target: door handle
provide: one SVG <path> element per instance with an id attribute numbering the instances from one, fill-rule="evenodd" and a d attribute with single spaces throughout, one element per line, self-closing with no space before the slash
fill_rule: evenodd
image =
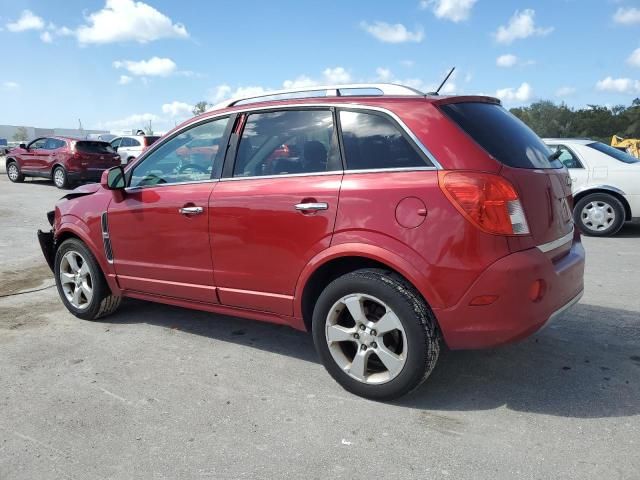
<path id="1" fill-rule="evenodd" d="M 183 207 L 178 210 L 180 214 L 185 215 L 195 215 L 203 213 L 204 210 L 203 207 L 193 206 L 189 207 Z"/>
<path id="2" fill-rule="evenodd" d="M 295 205 L 295 209 L 302 212 L 311 212 L 323 210 L 327 210 L 329 205 L 325 202 L 311 202 L 309 203 L 300 203 Z"/>

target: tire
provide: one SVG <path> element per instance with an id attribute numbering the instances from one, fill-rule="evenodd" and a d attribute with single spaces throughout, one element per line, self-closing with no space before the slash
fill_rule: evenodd
<path id="1" fill-rule="evenodd" d="M 26 177 L 21 173 L 19 168 L 17 162 L 13 161 L 9 161 L 7 165 L 7 175 L 11 182 L 16 183 L 22 183 Z"/>
<path id="2" fill-rule="evenodd" d="M 52 179 L 56 187 L 60 189 L 65 189 L 69 187 L 69 183 L 67 174 L 65 169 L 61 166 L 56 166 L 52 172 Z"/>
<path id="3" fill-rule="evenodd" d="M 77 239 L 69 239 L 64 241 L 56 251 L 54 267 L 55 281 L 60 298 L 67 309 L 76 317 L 87 320 L 96 320 L 111 314 L 116 311 L 121 302 L 121 297 L 112 295 L 100 267 L 92 254 L 83 242 Z M 75 258 L 76 265 L 73 264 L 72 258 Z M 78 277 L 73 273 L 78 272 Z"/>
<path id="4" fill-rule="evenodd" d="M 625 209 L 622 203 L 615 197 L 611 195 L 603 193 L 594 193 L 585 196 L 578 201 L 574 209 L 574 220 L 583 234 L 590 236 L 603 237 L 615 235 L 622 227 L 625 221 Z"/>
<path id="5" fill-rule="evenodd" d="M 414 390 L 423 383 L 435 367 L 440 352 L 440 342 L 436 319 L 428 306 L 416 290 L 402 278 L 392 272 L 376 269 L 362 269 L 344 275 L 331 282 L 320 295 L 314 308 L 312 330 L 315 347 L 323 364 L 332 377 L 344 388 L 353 394 L 375 400 L 391 400 L 402 396 Z"/>

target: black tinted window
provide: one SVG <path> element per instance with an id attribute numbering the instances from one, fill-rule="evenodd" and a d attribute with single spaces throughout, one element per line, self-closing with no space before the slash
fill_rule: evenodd
<path id="1" fill-rule="evenodd" d="M 83 153 L 93 153 L 100 154 L 115 153 L 115 151 L 109 143 L 100 141 L 81 141 L 76 143 L 76 151 Z"/>
<path id="2" fill-rule="evenodd" d="M 542 168 L 561 168 L 562 164 L 559 160 L 549 161 L 550 150 L 532 130 L 505 109 L 499 105 L 486 103 L 458 103 L 441 106 L 442 111 L 455 122 L 494 158 L 504 164 L 512 167 L 533 169 Z"/>
<path id="3" fill-rule="evenodd" d="M 403 135 L 398 126 L 385 116 L 371 113 L 347 111 L 340 111 L 340 121 L 347 169 L 353 170 L 366 169 L 424 167 L 428 165 L 416 151 L 414 147 Z"/>
<path id="4" fill-rule="evenodd" d="M 597 142 L 586 145 L 589 147 L 606 154 L 622 162 L 631 164 L 639 162 L 640 160 L 633 156 L 625 152 L 600 142 Z"/>
<path id="5" fill-rule="evenodd" d="M 328 110 L 290 110 L 276 112 L 249 114 L 238 146 L 233 176 L 246 176 L 283 175 L 301 173 L 314 173 L 341 169 L 332 112 Z"/>

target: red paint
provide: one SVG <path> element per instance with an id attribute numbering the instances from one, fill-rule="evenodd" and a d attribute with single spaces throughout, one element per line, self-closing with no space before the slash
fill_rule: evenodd
<path id="1" fill-rule="evenodd" d="M 63 166 L 70 180 L 77 181 L 99 181 L 103 171 L 121 163 L 120 156 L 116 153 L 87 153 L 76 149 L 77 139 L 67 137 L 53 136 L 48 138 L 54 139 L 64 142 L 64 145 L 56 149 L 32 148 L 28 149 L 18 147 L 11 150 L 7 155 L 7 162 L 15 161 L 20 171 L 26 176 L 32 176 L 43 177 L 52 179 L 53 170 L 57 166 Z"/>
<path id="2" fill-rule="evenodd" d="M 491 233 L 478 227 L 441 188 L 436 170 L 333 174 L 228 180 L 149 187 L 126 192 L 112 192 L 99 185 L 84 188 L 87 195 L 58 203 L 56 211 L 55 236 L 74 234 L 86 242 L 98 260 L 113 291 L 126 296 L 304 328 L 302 316 L 302 294 L 314 272 L 328 262 L 347 257 L 364 257 L 384 264 L 409 280 L 431 306 L 449 348 L 486 348 L 525 337 L 544 325 L 552 314 L 583 290 L 584 253 L 577 233 L 573 241 L 546 254 L 534 246 L 560 238 L 571 230 L 571 221 L 566 219 L 563 203 L 571 200 L 565 170 L 525 170 L 506 167 L 490 156 L 453 123 L 440 113 L 438 104 L 454 101 L 495 101 L 481 97 L 408 98 L 340 97 L 331 99 L 295 100 L 296 104 L 356 104 L 389 109 L 401 119 L 447 171 L 473 172 L 483 178 L 497 178 L 521 200 L 531 234 L 519 236 Z M 107 210 L 115 263 L 107 263 L 102 246 L 100 215 Z M 328 209 L 308 214 L 295 209 L 296 203 L 325 202 Z M 177 212 L 182 206 L 201 206 L 203 214 L 188 218 Z M 201 122 L 221 111 L 205 114 L 187 122 Z M 290 100 L 261 104 L 274 106 L 295 102 Z M 249 106 L 230 108 L 228 112 L 241 111 Z M 148 151 L 133 163 L 143 161 Z"/>

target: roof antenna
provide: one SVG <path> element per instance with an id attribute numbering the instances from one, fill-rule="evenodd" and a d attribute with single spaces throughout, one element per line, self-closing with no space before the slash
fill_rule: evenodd
<path id="1" fill-rule="evenodd" d="M 451 69 L 436 91 L 435 92 L 431 92 L 430 95 L 439 95 L 439 93 L 440 91 L 449 79 L 455 70 L 456 67 L 455 66 L 451 68 Z"/>

